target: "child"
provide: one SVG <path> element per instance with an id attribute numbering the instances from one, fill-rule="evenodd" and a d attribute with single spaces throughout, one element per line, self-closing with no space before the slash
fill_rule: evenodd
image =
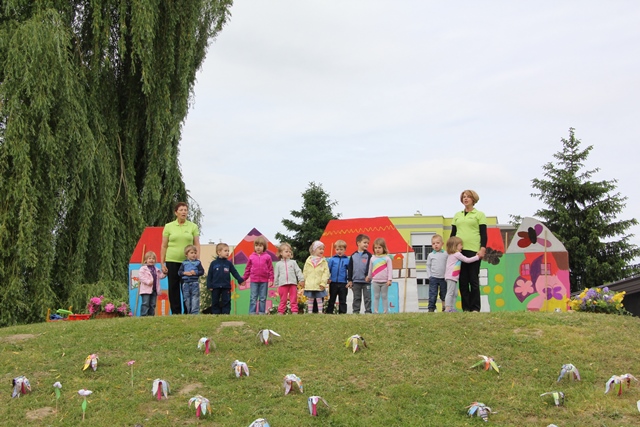
<path id="1" fill-rule="evenodd" d="M 273 283 L 274 277 L 273 262 L 270 255 L 266 253 L 267 249 L 267 240 L 262 236 L 258 236 L 254 242 L 254 253 L 250 255 L 248 262 L 247 262 L 243 278 L 250 281 L 250 299 L 249 314 L 252 315 L 256 314 L 256 302 L 259 300 L 258 314 L 265 314 L 266 308 L 266 301 L 268 289 Z"/>
<path id="2" fill-rule="evenodd" d="M 231 274 L 241 285 L 245 280 L 240 276 L 235 267 L 228 259 L 229 253 L 229 246 L 225 243 L 218 243 L 216 247 L 217 258 L 212 261 L 209 267 L 206 284 L 212 295 L 212 314 L 230 314 L 231 306 Z"/>
<path id="3" fill-rule="evenodd" d="M 326 288 L 330 275 L 327 261 L 323 256 L 325 247 L 323 243 L 319 241 L 314 241 L 309 249 L 310 255 L 306 261 L 304 266 L 303 273 L 305 280 L 304 293 L 307 298 L 307 305 L 309 314 L 313 312 L 314 299 L 316 301 L 319 315 L 323 313 L 323 299 L 327 294 Z"/>
<path id="4" fill-rule="evenodd" d="M 328 267 L 330 271 L 329 290 L 329 299 L 327 309 L 327 314 L 333 314 L 336 298 L 339 300 L 339 308 L 338 312 L 345 315 L 347 311 L 347 302 L 346 304 L 348 290 L 347 287 L 347 274 L 349 257 L 344 255 L 347 245 L 344 240 L 337 240 L 334 244 L 335 255 L 328 260 Z"/>
<path id="5" fill-rule="evenodd" d="M 442 301 L 442 310 L 445 311 L 445 298 L 447 291 L 447 283 L 445 279 L 445 274 L 448 255 L 443 249 L 443 237 L 435 233 L 431 240 L 433 251 L 427 256 L 426 267 L 427 275 L 429 282 L 429 297 L 428 312 L 436 312 L 436 302 L 439 289 L 440 298 Z"/>
<path id="6" fill-rule="evenodd" d="M 462 239 L 456 236 L 454 236 L 449 238 L 446 245 L 448 256 L 446 266 L 445 277 L 447 284 L 447 291 L 445 299 L 445 312 L 454 312 L 456 311 L 454 307 L 457 296 L 457 288 L 460 272 L 461 261 L 467 263 L 477 262 L 481 258 L 477 255 L 470 258 L 461 254 L 463 243 Z"/>
<path id="7" fill-rule="evenodd" d="M 161 269 L 156 268 L 156 255 L 153 251 L 149 251 L 144 255 L 145 263 L 139 270 L 139 293 L 142 298 L 142 304 L 140 314 L 140 316 L 154 316 L 156 307 L 157 296 L 160 291 L 160 279 L 164 278 L 165 276 Z"/>
<path id="8" fill-rule="evenodd" d="M 280 297 L 280 302 L 278 308 L 278 313 L 284 316 L 288 299 L 290 304 L 292 313 L 298 313 L 297 293 L 298 285 L 304 286 L 304 277 L 298 265 L 292 258 L 292 247 L 287 243 L 281 243 L 278 249 L 278 256 L 282 259 L 275 265 L 275 278 L 274 283 L 278 288 L 278 293 Z"/>
<path id="9" fill-rule="evenodd" d="M 199 277 L 205 274 L 201 263 L 197 258 L 197 248 L 193 245 L 186 246 L 184 251 L 187 259 L 183 261 L 178 271 L 178 275 L 181 277 L 182 283 L 182 291 L 185 309 L 185 314 L 199 314 L 200 302 L 200 298 Z"/>
<path id="10" fill-rule="evenodd" d="M 359 314 L 362 300 L 364 298 L 365 313 L 371 313 L 371 297 L 370 286 L 367 274 L 369 267 L 371 255 L 367 250 L 370 241 L 369 237 L 363 234 L 360 234 L 356 237 L 357 251 L 352 254 L 348 266 L 347 282 L 347 287 L 352 289 L 353 297 L 352 309 L 353 313 Z"/>
<path id="11" fill-rule="evenodd" d="M 383 311 L 384 315 L 388 313 L 388 288 L 392 282 L 392 263 L 391 258 L 387 255 L 388 253 L 386 245 L 386 241 L 382 238 L 377 238 L 374 242 L 374 254 L 371 258 L 369 266 L 368 275 L 372 283 L 374 292 L 374 313 L 378 313 L 380 298 L 382 298 Z"/>

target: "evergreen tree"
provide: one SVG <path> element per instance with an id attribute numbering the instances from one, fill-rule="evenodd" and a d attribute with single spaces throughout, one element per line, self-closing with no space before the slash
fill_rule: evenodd
<path id="1" fill-rule="evenodd" d="M 633 235 L 625 234 L 630 227 L 638 224 L 636 219 L 616 221 L 617 216 L 622 212 L 627 198 L 615 192 L 617 180 L 603 181 L 592 181 L 590 177 L 600 169 L 584 170 L 584 163 L 594 146 L 589 146 L 581 151 L 580 140 L 576 139 L 572 127 L 569 131 L 569 139 L 562 139 L 563 146 L 562 151 L 554 154 L 557 163 L 548 163 L 543 166 L 545 179 L 533 179 L 533 188 L 539 192 L 531 194 L 547 204 L 547 208 L 538 210 L 535 215 L 543 219 L 547 226 L 564 244 L 569 254 L 571 291 L 575 292 L 588 287 L 598 286 L 627 277 L 629 273 L 627 269 L 631 261 L 640 255 L 640 249 L 629 241 Z"/>
<path id="2" fill-rule="evenodd" d="M 303 264 L 309 254 L 309 248 L 313 241 L 320 239 L 329 221 L 340 217 L 340 214 L 333 214 L 333 208 L 339 203 L 330 200 L 330 195 L 323 189 L 321 184 L 310 182 L 308 187 L 302 194 L 303 201 L 301 210 L 293 210 L 289 213 L 297 220 L 285 219 L 281 221 L 284 227 L 294 235 L 288 236 L 280 233 L 276 233 L 276 238 L 281 242 L 289 243 L 292 247 L 295 257 L 302 268 Z"/>
<path id="3" fill-rule="evenodd" d="M 202 64 L 208 44 L 227 21 L 232 0 L 185 0 L 178 2 L 158 0 L 58 0 L 40 1 L 10 0 L 0 2 L 0 197 L 0 326 L 42 320 L 47 308 L 62 305 L 77 284 L 113 280 L 126 283 L 128 258 L 144 226 L 161 225 L 172 219 L 174 202 L 188 199 L 178 163 L 178 147 L 196 72 Z"/>

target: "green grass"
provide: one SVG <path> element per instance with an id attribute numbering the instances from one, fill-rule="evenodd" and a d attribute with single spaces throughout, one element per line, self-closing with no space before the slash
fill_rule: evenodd
<path id="1" fill-rule="evenodd" d="M 620 396 L 604 395 L 605 382 L 614 374 L 630 373 L 640 377 L 640 357 L 637 346 L 640 329 L 639 318 L 579 313 L 442 313 L 424 314 L 323 316 L 319 315 L 269 316 L 184 316 L 45 323 L 0 329 L 0 385 L 0 425 L 11 425 L 172 426 L 179 425 L 248 426 L 255 418 L 266 418 L 272 426 L 448 426 L 485 425 L 480 419 L 466 417 L 465 407 L 477 399 L 498 412 L 490 417 L 490 424 L 508 426 L 629 426 L 640 424 L 636 401 L 640 399 L 640 384 L 634 384 Z M 188 399 L 198 393 L 210 399 L 213 410 L 198 423 L 194 409 L 188 407 Z M 282 378 L 289 373 L 295 373 L 304 381 L 304 394 L 283 395 Z M 63 386 L 58 412 L 29 421 L 30 411 L 56 406 L 52 384 L 59 380 Z M 31 381 L 32 393 L 12 400 L 11 378 L 24 374 Z M 165 378 L 171 385 L 170 399 L 157 402 L 150 392 L 154 378 Z M 563 363 L 573 363 L 581 371 L 582 382 L 555 381 Z M 500 373 L 468 368 L 478 360 L 477 354 L 493 356 L 501 367 Z M 329 402 L 331 409 L 320 408 L 317 419 L 308 414 L 306 398 L 318 394 Z M 343 343 L 352 334 L 364 335 L 370 347 L 354 354 Z M 235 358 L 249 363 L 251 376 L 235 379 L 230 366 Z M 264 327 L 281 333 L 269 346 L 261 345 L 255 334 Z M 565 407 L 555 408 L 550 397 L 540 398 L 542 392 L 561 390 L 567 395 Z M 92 389 L 84 424 L 81 420 L 81 398 L 76 394 L 80 388 Z M 198 339 L 207 335 L 218 345 L 208 356 L 197 350 Z M 81 371 L 85 357 L 91 353 L 99 353 L 98 371 Z M 135 359 L 133 388 L 127 360 Z M 245 321 L 243 326 L 221 327 L 227 321 Z M 33 334 L 25 339 L 15 340 L 15 334 Z"/>

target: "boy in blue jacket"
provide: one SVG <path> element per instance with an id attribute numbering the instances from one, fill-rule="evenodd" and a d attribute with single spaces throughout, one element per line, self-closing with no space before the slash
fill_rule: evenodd
<path id="1" fill-rule="evenodd" d="M 231 306 L 231 274 L 237 280 L 239 284 L 243 284 L 244 280 L 237 271 L 234 265 L 228 260 L 229 252 L 229 246 L 225 243 L 219 243 L 216 247 L 217 258 L 212 261 L 208 269 L 207 282 L 207 289 L 211 290 L 212 298 L 212 306 L 211 308 L 212 314 L 230 314 Z"/>
<path id="2" fill-rule="evenodd" d="M 347 314 L 347 296 L 348 292 L 347 283 L 347 278 L 349 261 L 349 257 L 344 255 L 348 244 L 343 240 L 337 240 L 334 244 L 335 255 L 328 260 L 328 264 L 330 272 L 329 289 L 329 299 L 327 309 L 327 314 L 333 314 L 336 300 L 338 297 L 339 305 L 338 313 L 342 314 Z"/>
<path id="3" fill-rule="evenodd" d="M 205 274 L 201 263 L 197 258 L 197 248 L 193 245 L 188 245 L 185 249 L 185 254 L 188 258 L 179 266 L 178 274 L 181 278 L 182 284 L 182 292 L 184 303 L 184 314 L 199 314 L 200 302 L 200 298 L 199 277 Z"/>

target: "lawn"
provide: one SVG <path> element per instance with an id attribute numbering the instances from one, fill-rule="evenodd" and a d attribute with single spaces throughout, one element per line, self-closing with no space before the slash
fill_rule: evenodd
<path id="1" fill-rule="evenodd" d="M 635 403 L 640 399 L 640 383 L 634 383 L 619 396 L 604 393 L 606 381 L 612 376 L 627 373 L 640 376 L 640 355 L 637 349 L 640 319 L 634 317 L 579 313 L 518 313 L 480 313 L 365 315 L 213 316 L 209 315 L 144 318 L 128 318 L 35 324 L 0 329 L 0 368 L 4 392 L 0 393 L 0 421 L 1 425 L 94 426 L 165 426 L 198 425 L 247 427 L 256 418 L 266 418 L 272 426 L 484 426 L 481 419 L 467 417 L 465 407 L 479 400 L 498 412 L 490 416 L 489 424 L 505 426 L 631 426 L 640 425 L 640 414 Z M 23 374 L 31 381 L 32 393 L 12 400 L 11 380 Z M 210 400 L 212 409 L 198 421 L 188 400 L 199 393 Z M 283 377 L 292 372 L 303 379 L 304 395 L 296 391 L 284 396 Z M 150 391 L 155 378 L 168 380 L 171 391 L 168 400 L 157 401 Z M 500 367 L 500 373 L 470 368 L 481 355 L 493 356 Z M 573 363 L 579 370 L 583 381 L 557 380 L 562 364 Z M 309 416 L 306 398 L 315 394 L 324 397 L 331 407 L 318 407 L 319 417 Z M 344 343 L 354 333 L 365 337 L 369 346 L 354 354 Z M 236 378 L 230 366 L 236 358 L 249 364 L 250 377 Z M 267 347 L 255 335 L 262 328 L 274 329 L 282 337 L 273 337 Z M 552 398 L 538 395 L 557 390 L 566 393 L 565 406 L 555 408 Z M 198 339 L 207 336 L 218 347 L 207 355 L 197 349 Z M 92 353 L 99 354 L 98 371 L 82 370 L 85 358 Z M 79 389 L 92 389 L 83 423 Z M 63 386 L 57 409 L 53 385 L 58 380 Z M 129 361 L 135 360 L 132 387 Z"/>

